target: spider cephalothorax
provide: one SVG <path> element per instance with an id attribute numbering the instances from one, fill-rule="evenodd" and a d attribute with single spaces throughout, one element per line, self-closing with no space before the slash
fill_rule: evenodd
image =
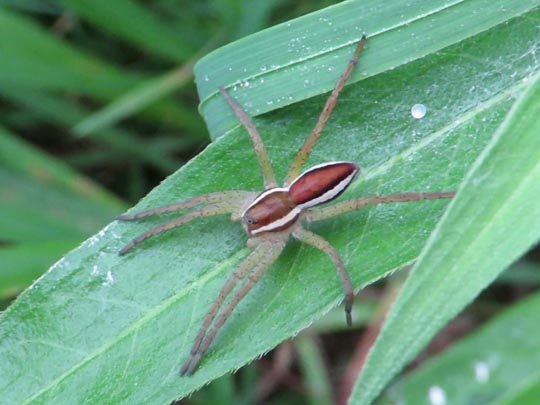
<path id="1" fill-rule="evenodd" d="M 263 175 L 265 190 L 260 192 L 234 190 L 218 192 L 192 198 L 188 200 L 138 213 L 121 215 L 119 220 L 135 220 L 158 214 L 168 213 L 201 206 L 173 220 L 157 226 L 131 241 L 120 250 L 120 255 L 125 254 L 136 245 L 157 234 L 180 226 L 194 219 L 221 214 L 230 214 L 234 221 L 240 220 L 249 237 L 248 246 L 253 250 L 226 282 L 207 314 L 192 347 L 190 354 L 180 370 L 181 375 L 192 374 L 219 330 L 239 302 L 279 256 L 291 236 L 326 253 L 335 265 L 345 292 L 345 308 L 347 324 L 352 324 L 351 310 L 353 299 L 353 286 L 338 252 L 322 237 L 304 228 L 302 222 L 311 222 L 323 220 L 373 204 L 431 199 L 452 198 L 454 192 L 418 193 L 407 193 L 362 197 L 319 208 L 318 206 L 334 199 L 344 192 L 360 170 L 355 163 L 342 161 L 325 163 L 315 166 L 299 175 L 301 169 L 318 139 L 337 101 L 338 96 L 355 65 L 367 38 L 363 36 L 357 46 L 353 56 L 328 99 L 313 130 L 300 149 L 289 169 L 283 187 L 278 187 L 266 148 L 258 132 L 248 116 L 236 103 L 223 88 L 219 90 L 249 134 Z M 216 317 L 227 297 L 242 279 L 243 283 L 216 320 Z"/>

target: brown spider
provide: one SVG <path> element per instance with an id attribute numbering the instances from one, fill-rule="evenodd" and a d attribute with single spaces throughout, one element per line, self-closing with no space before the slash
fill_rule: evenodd
<path id="1" fill-rule="evenodd" d="M 264 192 L 240 191 L 223 191 L 195 197 L 185 201 L 133 214 L 120 215 L 119 220 L 134 220 L 165 213 L 169 213 L 204 205 L 171 221 L 159 225 L 134 239 L 121 249 L 119 254 L 124 255 L 135 246 L 153 236 L 183 225 L 194 219 L 222 214 L 231 214 L 232 221 L 240 221 L 249 236 L 247 243 L 252 251 L 225 283 L 205 318 L 187 359 L 179 371 L 182 376 L 192 374 L 219 330 L 236 306 L 280 255 L 290 236 L 321 250 L 328 255 L 335 265 L 345 291 L 345 308 L 347 325 L 352 325 L 351 311 L 353 299 L 352 283 L 338 252 L 322 237 L 304 228 L 302 222 L 320 221 L 370 205 L 385 203 L 447 198 L 453 197 L 455 192 L 417 193 L 406 193 L 356 198 L 323 208 L 313 208 L 334 199 L 347 189 L 360 169 L 355 163 L 342 161 L 320 164 L 298 175 L 318 139 L 336 104 L 338 96 L 355 66 L 366 41 L 364 34 L 357 46 L 353 56 L 328 99 L 312 132 L 301 147 L 288 172 L 283 187 L 278 187 L 268 154 L 262 139 L 249 117 L 223 89 L 219 90 L 249 134 L 262 171 L 265 187 Z M 225 300 L 238 283 L 245 280 L 219 317 L 215 319 Z"/>

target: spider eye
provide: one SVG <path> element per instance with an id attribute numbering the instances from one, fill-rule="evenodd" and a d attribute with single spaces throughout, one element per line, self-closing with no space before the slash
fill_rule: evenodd
<path id="1" fill-rule="evenodd" d="M 253 225 L 258 223 L 259 222 L 249 217 L 247 217 L 246 220 L 248 224 Z"/>

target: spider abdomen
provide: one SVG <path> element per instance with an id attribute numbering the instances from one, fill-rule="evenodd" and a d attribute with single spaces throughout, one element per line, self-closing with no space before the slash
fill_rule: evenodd
<path id="1" fill-rule="evenodd" d="M 355 163 L 341 161 L 326 163 L 315 166 L 298 176 L 289 186 L 289 192 L 293 201 L 301 208 L 306 208 L 316 206 L 332 200 L 340 195 L 348 186 L 352 181 L 360 169 Z"/>
<path id="2" fill-rule="evenodd" d="M 360 169 L 353 162 L 330 162 L 313 167 L 296 178 L 288 187 L 268 189 L 259 195 L 247 208 L 242 215 L 243 224 L 247 232 L 252 236 L 266 232 L 276 232 L 284 230 L 293 225 L 298 219 L 303 209 L 322 204 L 339 196 L 348 186 Z"/>

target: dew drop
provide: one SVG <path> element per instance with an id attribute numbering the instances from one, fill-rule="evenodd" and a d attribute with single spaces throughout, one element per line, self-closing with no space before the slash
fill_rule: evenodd
<path id="1" fill-rule="evenodd" d="M 437 386 L 433 386 L 429 388 L 428 394 L 429 400 L 432 405 L 445 405 L 446 403 L 446 396 L 445 392 L 441 387 Z"/>
<path id="2" fill-rule="evenodd" d="M 474 371 L 476 380 L 480 383 L 484 383 L 488 381 L 490 377 L 490 369 L 488 365 L 484 362 L 483 362 L 478 361 L 474 363 Z"/>
<path id="3" fill-rule="evenodd" d="M 114 278 L 112 272 L 109 270 L 106 275 L 106 279 L 105 280 L 102 284 L 103 285 L 107 287 L 108 287 L 114 284 Z"/>
<path id="4" fill-rule="evenodd" d="M 427 110 L 426 106 L 422 104 L 416 104 L 412 106 L 411 110 L 411 114 L 413 118 L 417 119 L 421 119 L 424 117 L 425 117 Z"/>

